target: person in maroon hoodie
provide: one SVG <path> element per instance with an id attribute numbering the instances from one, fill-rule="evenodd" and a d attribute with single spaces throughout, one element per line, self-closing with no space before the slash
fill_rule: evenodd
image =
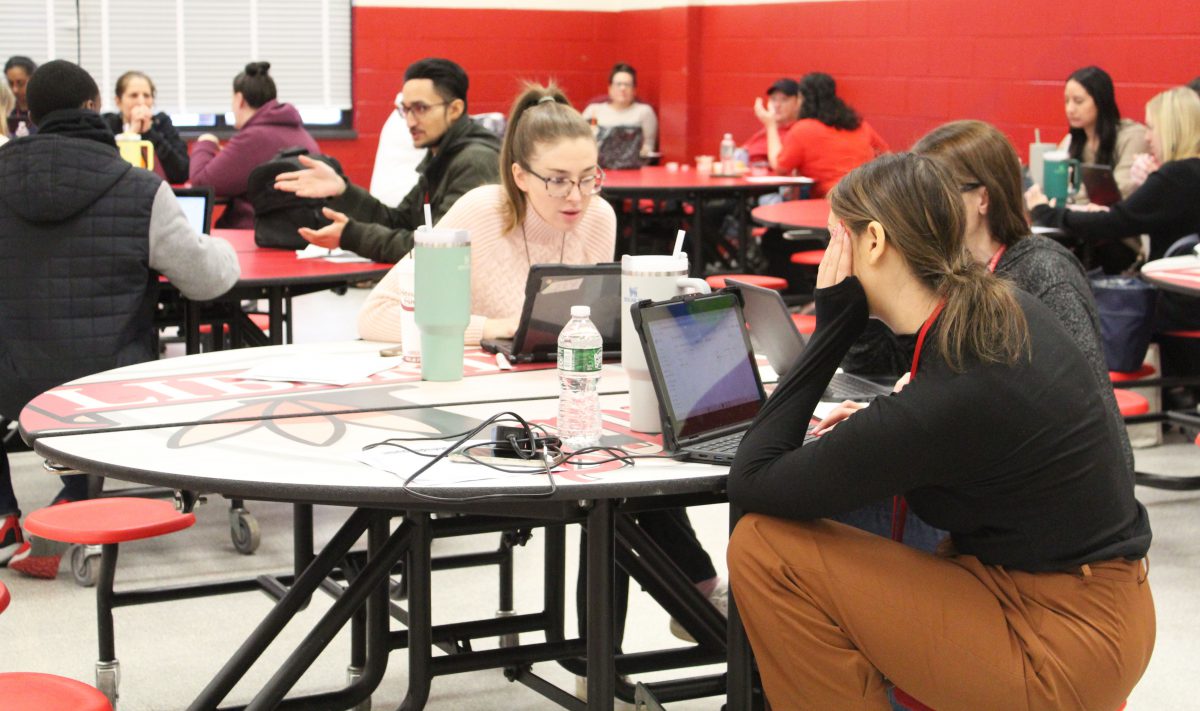
<path id="1" fill-rule="evenodd" d="M 215 226 L 225 228 L 253 228 L 254 209 L 245 197 L 249 173 L 256 167 L 272 158 L 282 149 L 297 146 L 305 148 L 312 154 L 319 153 L 319 146 L 304 128 L 299 112 L 292 105 L 278 102 L 275 83 L 268 73 L 269 62 L 251 62 L 234 78 L 232 105 L 237 133 L 222 147 L 218 138 L 211 134 L 200 135 L 191 152 L 190 181 L 193 186 L 212 186 L 219 197 L 229 198 L 231 203 Z"/>

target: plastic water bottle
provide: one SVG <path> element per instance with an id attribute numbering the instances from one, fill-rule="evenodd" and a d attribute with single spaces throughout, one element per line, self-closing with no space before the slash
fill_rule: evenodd
<path id="1" fill-rule="evenodd" d="M 602 338 L 590 319 L 590 307 L 577 305 L 571 308 L 571 319 L 559 335 L 557 364 L 560 384 L 558 420 L 558 431 L 564 448 L 571 451 L 598 444 L 602 430 L 598 394 L 598 386 L 603 354 Z"/>
<path id="2" fill-rule="evenodd" d="M 724 175 L 732 175 L 736 174 L 736 163 L 735 156 L 736 146 L 731 133 L 725 133 L 720 145 L 720 154 L 721 168 L 720 172 Z"/>

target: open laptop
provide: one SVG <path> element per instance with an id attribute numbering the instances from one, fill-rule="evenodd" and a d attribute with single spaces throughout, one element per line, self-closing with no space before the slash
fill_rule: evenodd
<path id="1" fill-rule="evenodd" d="M 730 279 L 726 282 L 741 291 L 744 304 L 744 314 L 754 351 L 764 355 L 775 372 L 782 378 L 799 359 L 807 343 L 807 338 L 798 331 L 781 296 L 777 291 Z M 845 400 L 868 401 L 877 396 L 891 393 L 888 387 L 855 375 L 838 372 L 834 374 L 822 398 L 823 401 L 838 402 Z"/>
<path id="2" fill-rule="evenodd" d="M 511 362 L 554 361 L 557 356 L 557 338 L 569 319 L 572 305 L 588 305 L 591 309 L 590 319 L 601 335 L 605 359 L 619 358 L 621 345 L 620 310 L 620 263 L 613 262 L 590 265 L 536 264 L 531 266 L 527 280 L 524 304 L 519 323 L 512 339 L 485 339 L 480 344 L 485 351 L 504 354 Z"/>
<path id="3" fill-rule="evenodd" d="M 1111 167 L 1101 164 L 1084 163 L 1080 166 L 1082 182 L 1087 191 L 1088 200 L 1096 205 L 1108 206 L 1119 202 L 1122 198 Z"/>
<path id="4" fill-rule="evenodd" d="M 711 294 L 688 295 L 661 302 L 642 301 L 634 306 L 632 316 L 646 356 L 649 374 L 659 401 L 664 448 L 670 453 L 683 455 L 690 460 L 721 464 L 731 464 L 742 437 L 765 400 L 765 394 L 745 324 L 740 293 L 735 290 L 723 290 Z"/>
<path id="5" fill-rule="evenodd" d="M 189 223 L 198 234 L 210 234 L 211 229 L 214 199 L 213 189 L 209 187 L 192 187 L 186 188 L 174 187 L 173 191 Z"/>

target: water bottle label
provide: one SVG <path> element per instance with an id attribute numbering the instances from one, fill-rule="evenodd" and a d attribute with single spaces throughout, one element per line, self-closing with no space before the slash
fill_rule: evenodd
<path id="1" fill-rule="evenodd" d="M 598 348 L 591 348 L 575 349 L 559 347 L 558 351 L 557 366 L 560 371 L 573 372 L 597 372 L 601 370 L 602 362 L 602 350 Z"/>

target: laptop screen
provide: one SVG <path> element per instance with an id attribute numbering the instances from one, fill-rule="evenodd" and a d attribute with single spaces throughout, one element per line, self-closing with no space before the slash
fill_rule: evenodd
<path id="1" fill-rule="evenodd" d="M 747 424 L 758 412 L 764 397 L 753 353 L 748 340 L 738 299 L 734 294 L 720 293 L 641 309 L 651 377 L 658 380 L 660 394 L 676 440 L 699 437 Z"/>
<path id="2" fill-rule="evenodd" d="M 212 212 L 212 193 L 204 189 L 176 188 L 174 192 L 179 203 L 190 226 L 199 234 L 208 234 L 210 230 L 210 223 Z"/>
<path id="3" fill-rule="evenodd" d="M 514 343 L 514 349 L 523 353 L 556 353 L 558 336 L 569 319 L 571 305 L 583 304 L 591 306 L 590 319 L 600 333 L 606 350 L 620 349 L 620 265 L 613 262 L 594 265 L 534 265 L 530 272 L 522 316 L 525 320 L 525 332 L 517 334 L 521 343 Z"/>

